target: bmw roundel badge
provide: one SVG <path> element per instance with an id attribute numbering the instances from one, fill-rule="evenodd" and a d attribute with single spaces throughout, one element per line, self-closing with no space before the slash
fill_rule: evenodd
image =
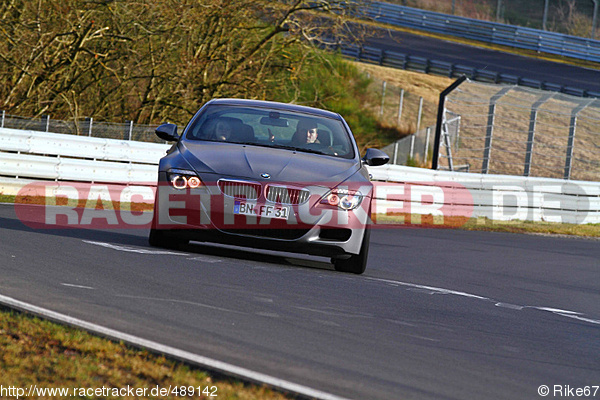
<path id="1" fill-rule="evenodd" d="M 270 174 L 266 173 L 262 173 L 260 176 L 265 179 L 270 179 L 271 175 L 270 177 Z"/>

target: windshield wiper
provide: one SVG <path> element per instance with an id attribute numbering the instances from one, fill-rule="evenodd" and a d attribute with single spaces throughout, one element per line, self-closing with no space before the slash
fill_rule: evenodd
<path id="1" fill-rule="evenodd" d="M 288 150 L 304 152 L 322 155 L 328 155 L 328 154 L 318 150 L 314 149 L 310 149 L 299 147 L 294 146 L 277 144 L 273 143 L 248 142 L 247 142 L 228 142 L 231 143 L 245 145 L 250 145 L 271 148 L 275 148 Z"/>
<path id="2" fill-rule="evenodd" d="M 316 154 L 327 155 L 327 153 L 314 149 L 312 149 L 300 147 L 285 145 L 279 145 L 275 144 L 269 147 L 271 147 L 279 148 L 297 151 L 311 153 Z"/>

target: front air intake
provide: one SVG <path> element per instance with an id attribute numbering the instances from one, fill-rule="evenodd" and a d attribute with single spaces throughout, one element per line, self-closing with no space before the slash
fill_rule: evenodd
<path id="1" fill-rule="evenodd" d="M 308 190 L 304 189 L 292 188 L 281 186 L 277 186 L 269 185 L 267 189 L 267 200 L 277 203 L 284 204 L 291 204 L 295 205 L 304 203 L 309 199 L 310 193 Z"/>
<path id="2" fill-rule="evenodd" d="M 252 200 L 256 200 L 260 195 L 261 191 L 261 187 L 260 183 L 248 181 L 234 180 L 220 179 L 218 182 L 219 190 L 226 196 L 241 199 Z"/>

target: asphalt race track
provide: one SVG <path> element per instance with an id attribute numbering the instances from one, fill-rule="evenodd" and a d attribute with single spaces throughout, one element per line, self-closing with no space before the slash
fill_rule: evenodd
<path id="1" fill-rule="evenodd" d="M 526 57 L 478 47 L 397 31 L 384 32 L 380 31 L 376 36 L 366 39 L 365 45 L 396 52 L 480 69 L 563 85 L 590 91 L 600 91 L 600 69 L 583 68 L 567 64 Z"/>
<path id="2" fill-rule="evenodd" d="M 325 259 L 279 253 L 190 244 L 180 251 L 163 252 L 146 245 L 147 230 L 31 230 L 16 218 L 13 205 L 0 204 L 0 294 L 100 325 L 273 376 L 342 397 L 354 399 L 537 399 L 540 385 L 566 390 L 600 384 L 600 241 L 580 239 L 436 229 L 388 229 L 373 231 L 369 266 L 363 276 L 336 273 Z"/>

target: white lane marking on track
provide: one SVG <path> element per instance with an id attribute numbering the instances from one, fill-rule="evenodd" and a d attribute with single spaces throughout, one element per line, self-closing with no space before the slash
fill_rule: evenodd
<path id="1" fill-rule="evenodd" d="M 179 255 L 188 256 L 189 254 L 177 252 L 168 251 L 164 250 L 153 250 L 117 245 L 109 243 L 86 240 L 83 240 L 83 242 L 108 248 L 115 250 L 127 252 L 143 254 L 164 255 Z"/>
<path id="2" fill-rule="evenodd" d="M 302 385 L 231 364 L 199 355 L 152 341 L 75 318 L 11 298 L 0 294 L 0 303 L 19 310 L 28 312 L 43 317 L 52 319 L 96 333 L 101 335 L 172 356 L 198 365 L 207 367 L 231 375 L 272 386 L 308 397 L 325 400 L 348 400 L 348 399 L 315 389 Z"/>
<path id="3" fill-rule="evenodd" d="M 61 285 L 69 287 L 85 289 L 95 290 L 96 289 L 92 287 L 79 285 L 66 283 L 61 283 Z"/>
<path id="4" fill-rule="evenodd" d="M 524 306 L 501 302 L 485 297 L 464 292 L 416 284 L 409 283 L 387 279 L 367 277 L 364 279 L 386 283 L 398 286 L 403 286 L 423 290 L 432 295 L 437 294 L 454 295 L 486 301 L 493 302 L 495 306 L 515 310 L 522 310 L 527 308 L 541 311 L 550 312 L 556 315 L 575 319 L 593 324 L 600 325 L 600 320 L 597 320 L 584 317 L 585 314 L 573 311 L 559 309 L 547 307 L 531 306 L 524 305 Z"/>
<path id="5" fill-rule="evenodd" d="M 201 261 L 207 263 L 219 263 L 223 261 L 220 259 L 208 256 L 199 256 L 195 257 L 187 258 L 187 260 L 196 261 Z"/>
<path id="6" fill-rule="evenodd" d="M 220 307 L 210 305 L 202 303 L 183 300 L 164 298 L 159 298 L 143 296 L 123 295 L 115 295 L 115 297 L 143 300 L 165 302 L 183 304 L 202 307 L 219 311 L 236 313 L 241 314 L 247 314 L 244 312 L 238 311 Z"/>
<path id="7" fill-rule="evenodd" d="M 446 289 L 428 286 L 408 283 L 392 280 L 387 279 L 375 278 L 366 277 L 366 279 L 394 284 L 397 285 L 406 286 L 425 290 L 431 294 L 441 294 L 445 295 L 448 294 L 466 297 L 479 299 L 480 300 L 490 300 L 488 298 L 472 294 Z"/>

